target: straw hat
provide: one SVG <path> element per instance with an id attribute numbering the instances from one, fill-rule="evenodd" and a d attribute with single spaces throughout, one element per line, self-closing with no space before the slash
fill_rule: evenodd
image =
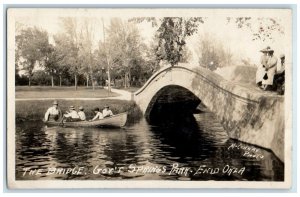
<path id="1" fill-rule="evenodd" d="M 260 50 L 260 52 L 269 52 L 267 51 L 271 48 L 268 46 L 264 49 Z"/>
<path id="2" fill-rule="evenodd" d="M 285 56 L 286 55 L 282 54 L 280 55 L 280 59 L 285 58 Z"/>
<path id="3" fill-rule="evenodd" d="M 79 110 L 84 110 L 83 106 L 81 106 L 80 105 Z"/>
<path id="4" fill-rule="evenodd" d="M 75 110 L 74 106 L 70 106 L 69 109 Z"/>
<path id="5" fill-rule="evenodd" d="M 55 99 L 55 101 L 53 101 L 53 105 L 58 105 L 58 103 Z"/>
<path id="6" fill-rule="evenodd" d="M 269 47 L 267 50 L 267 52 L 274 52 L 274 50 Z"/>

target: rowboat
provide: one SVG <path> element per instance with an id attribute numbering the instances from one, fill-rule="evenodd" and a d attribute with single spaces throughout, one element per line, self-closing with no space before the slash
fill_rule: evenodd
<path id="1" fill-rule="evenodd" d="M 123 113 L 122 113 L 111 116 L 106 118 L 93 121 L 82 121 L 70 122 L 62 121 L 64 122 L 58 121 L 48 121 L 44 123 L 49 126 L 54 126 L 73 127 L 121 127 L 125 126 L 127 119 L 127 112 Z"/>

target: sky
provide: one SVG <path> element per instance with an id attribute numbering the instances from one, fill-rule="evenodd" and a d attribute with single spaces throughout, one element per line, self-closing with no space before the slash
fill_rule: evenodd
<path id="1" fill-rule="evenodd" d="M 192 53 L 192 57 L 189 63 L 191 67 L 198 66 L 199 43 L 199 39 L 208 35 L 222 43 L 224 47 L 230 49 L 234 56 L 235 64 L 241 64 L 240 60 L 249 58 L 253 64 L 259 64 L 261 53 L 258 51 L 267 46 L 271 46 L 275 51 L 274 55 L 278 56 L 283 53 L 286 54 L 287 63 L 291 52 L 291 17 L 283 11 L 247 11 L 235 10 L 231 11 L 215 10 L 188 10 L 184 10 L 176 12 L 168 10 L 164 12 L 161 10 L 131 10 L 113 9 L 109 10 L 101 9 L 25 9 L 21 10 L 13 10 L 12 14 L 16 22 L 22 23 L 26 26 L 36 26 L 46 30 L 49 34 L 50 40 L 53 44 L 53 35 L 62 31 L 60 17 L 67 17 L 69 16 L 78 18 L 79 20 L 87 17 L 96 19 L 94 28 L 95 30 L 94 38 L 95 48 L 99 40 L 103 40 L 103 20 L 106 28 L 109 24 L 111 17 L 119 17 L 126 22 L 130 18 L 140 16 L 154 16 L 158 17 L 167 16 L 181 16 L 185 17 L 194 16 L 200 16 L 205 17 L 205 23 L 198 26 L 198 32 L 187 39 L 187 45 Z M 238 29 L 234 23 L 227 24 L 226 19 L 229 15 L 230 17 L 243 16 L 250 16 L 255 19 L 259 17 L 276 17 L 278 23 L 280 23 L 285 31 L 285 35 L 275 34 L 272 41 L 252 41 L 253 35 L 248 29 Z M 157 27 L 152 27 L 151 23 L 143 22 L 137 25 L 144 42 L 149 44 L 153 37 Z"/>

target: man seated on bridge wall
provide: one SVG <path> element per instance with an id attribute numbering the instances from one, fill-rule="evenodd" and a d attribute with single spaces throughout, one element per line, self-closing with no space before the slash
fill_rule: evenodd
<path id="1" fill-rule="evenodd" d="M 279 93 L 278 94 L 282 95 L 284 94 L 285 82 L 285 56 L 286 55 L 282 54 L 280 56 L 281 63 L 281 67 L 280 69 L 276 71 L 276 73 L 274 77 L 274 84 L 273 82 L 274 90 L 275 90 Z"/>

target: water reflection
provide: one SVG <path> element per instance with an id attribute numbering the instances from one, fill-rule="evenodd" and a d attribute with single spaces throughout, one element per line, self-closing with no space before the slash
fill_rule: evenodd
<path id="1" fill-rule="evenodd" d="M 282 181 L 284 176 L 283 172 L 284 166 L 271 152 L 253 146 L 229 139 L 227 135 L 211 113 L 201 113 L 187 118 L 183 121 L 175 120 L 167 122 L 174 124 L 163 124 L 149 125 L 145 120 L 124 129 L 77 128 L 46 127 L 40 122 L 18 123 L 16 133 L 16 179 L 22 179 L 131 179 L 154 180 L 164 179 L 176 180 L 229 180 Z M 59 173 L 47 175 L 47 169 L 54 168 L 75 168 L 84 167 L 83 173 L 79 175 Z M 244 156 L 245 149 L 230 148 L 233 144 L 255 149 L 262 155 L 263 159 Z M 145 169 L 150 167 L 166 169 L 166 173 L 155 173 L 133 172 L 133 169 Z M 27 174 L 23 176 L 24 168 L 37 169 L 43 169 L 42 174 L 32 175 Z M 188 168 L 187 174 L 171 172 L 175 164 L 181 167 Z M 114 169 L 113 173 L 93 173 L 95 169 Z M 233 173 L 235 168 L 239 170 L 245 168 L 243 173 Z M 220 173 L 213 173 L 209 171 L 219 169 Z M 233 168 L 230 175 L 229 168 Z M 204 172 L 205 168 L 211 168 Z M 228 171 L 223 174 L 224 169 Z"/>

